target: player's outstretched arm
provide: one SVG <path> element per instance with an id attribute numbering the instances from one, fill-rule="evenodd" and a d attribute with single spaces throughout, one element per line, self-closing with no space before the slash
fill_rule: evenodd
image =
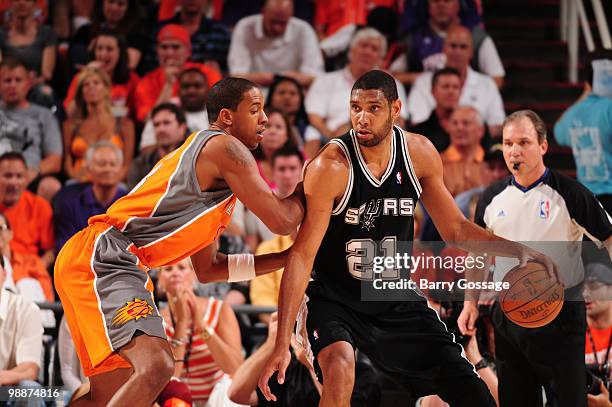
<path id="1" fill-rule="evenodd" d="M 192 263 L 197 277 L 200 282 L 205 283 L 230 280 L 229 269 L 228 255 L 221 253 L 217 251 L 217 242 L 214 243 L 197 252 L 191 256 Z M 282 252 L 253 256 L 255 275 L 253 277 L 273 272 L 284 267 L 289 249 Z M 235 255 L 236 256 L 242 256 L 246 259 L 251 254 Z M 235 282 L 241 280 L 231 280 Z"/>
<path id="2" fill-rule="evenodd" d="M 214 163 L 218 178 L 223 179 L 241 202 L 268 226 L 273 233 L 284 235 L 292 233 L 302 220 L 304 213 L 302 201 L 303 197 L 300 191 L 282 200 L 277 197 L 261 177 L 254 158 L 250 151 L 236 138 L 226 135 L 220 135 L 210 140 L 198 159 L 198 174 L 201 168 L 206 168 L 210 161 Z"/>
<path id="3" fill-rule="evenodd" d="M 343 158 L 336 157 L 339 152 L 332 148 L 327 148 L 308 165 L 305 175 L 304 187 L 308 211 L 301 226 L 296 239 L 287 259 L 282 279 L 279 299 L 278 330 L 274 352 L 262 372 L 259 382 L 259 387 L 267 400 L 276 400 L 268 385 L 268 381 L 275 371 L 279 370 L 278 381 L 281 385 L 284 380 L 284 374 L 290 360 L 289 350 L 291 335 L 299 308 L 302 301 L 310 276 L 315 257 L 328 227 L 335 201 L 344 193 L 348 179 L 348 166 Z"/>
<path id="4" fill-rule="evenodd" d="M 444 185 L 442 161 L 434 146 L 425 137 L 410 133 L 407 137 L 409 151 L 418 177 L 422 187 L 421 199 L 431 217 L 443 240 L 472 253 L 495 255 L 506 257 L 518 258 L 521 266 L 525 266 L 528 260 L 534 260 L 543 264 L 548 270 L 550 275 L 559 276 L 557 267 L 550 258 L 524 245 L 504 239 L 466 219 L 457 206 L 453 198 Z"/>

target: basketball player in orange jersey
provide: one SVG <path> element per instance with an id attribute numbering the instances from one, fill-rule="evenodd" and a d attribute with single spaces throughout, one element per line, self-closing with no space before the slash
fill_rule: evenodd
<path id="1" fill-rule="evenodd" d="M 524 263 L 530 258 L 542 262 L 553 274 L 555 266 L 549 258 L 523 245 L 502 239 L 467 220 L 458 208 L 443 183 L 441 159 L 431 142 L 421 135 L 408 133 L 393 125 L 399 115 L 401 104 L 394 79 L 383 71 L 373 70 L 360 77 L 353 86 L 350 98 L 351 131 L 331 141 L 310 163 L 305 171 L 304 188 L 307 204 L 307 212 L 286 262 L 279 297 L 279 321 L 275 349 L 259 379 L 259 387 L 267 400 L 275 399 L 268 384 L 269 377 L 278 369 L 278 380 L 281 384 L 290 359 L 289 347 L 292 329 L 305 291 L 308 299 L 300 314 L 306 317 L 307 340 L 322 371 L 323 389 L 319 406 L 328 407 L 349 407 L 354 382 L 355 348 L 367 355 L 376 368 L 417 397 L 436 393 L 453 407 L 494 407 L 495 403 L 486 386 L 464 355 L 462 349 L 420 293 L 407 287 L 375 290 L 384 282 L 401 283 L 411 272 L 404 267 L 388 266 L 379 274 L 374 271 L 375 258 L 383 255 L 392 260 L 398 255 L 411 254 L 414 206 L 420 198 L 444 239 L 478 253 L 488 249 L 493 253 L 518 258 Z M 309 282 L 313 269 L 315 279 Z"/>
<path id="2" fill-rule="evenodd" d="M 71 238 L 60 251 L 55 266 L 55 284 L 60 297 L 80 361 L 91 385 L 90 393 L 75 400 L 74 405 L 111 406 L 150 406 L 172 376 L 174 361 L 152 293 L 154 288 L 146 270 L 174 263 L 191 255 L 199 281 L 227 280 L 232 281 L 246 280 L 282 267 L 284 263 L 284 253 L 262 256 L 217 254 L 215 241 L 229 223 L 237 197 L 275 233 L 290 234 L 303 218 L 302 195 L 298 192 L 284 200 L 277 199 L 260 176 L 254 159 L 249 150 L 256 148 L 262 137 L 267 118 L 263 111 L 264 99 L 255 84 L 244 79 L 226 78 L 211 88 L 207 106 L 211 128 L 191 134 L 182 146 L 159 161 L 147 176 L 127 195 L 113 204 L 106 213 L 89 219 L 89 226 Z M 184 346 L 180 337 L 174 346 Z"/>

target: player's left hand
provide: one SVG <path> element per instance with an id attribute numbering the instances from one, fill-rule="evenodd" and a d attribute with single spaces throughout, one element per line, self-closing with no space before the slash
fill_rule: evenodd
<path id="1" fill-rule="evenodd" d="M 519 257 L 519 267 L 523 267 L 526 266 L 528 261 L 534 261 L 544 265 L 548 272 L 549 277 L 555 278 L 558 283 L 564 285 L 559 275 L 559 270 L 557 264 L 553 262 L 550 257 L 542 253 L 523 245 L 521 253 Z"/>
<path id="2" fill-rule="evenodd" d="M 277 379 L 278 383 L 282 385 L 284 382 L 286 370 L 291 360 L 291 355 L 289 349 L 280 349 L 282 350 L 275 349 L 262 371 L 259 379 L 258 386 L 267 401 L 277 401 L 276 396 L 271 391 L 268 383 L 274 372 L 278 371 L 278 375 Z"/>
<path id="3" fill-rule="evenodd" d="M 611 407 L 612 404 L 609 399 L 609 393 L 607 389 L 601 381 L 600 384 L 600 395 L 593 395 L 589 394 L 587 395 L 588 407 Z"/>

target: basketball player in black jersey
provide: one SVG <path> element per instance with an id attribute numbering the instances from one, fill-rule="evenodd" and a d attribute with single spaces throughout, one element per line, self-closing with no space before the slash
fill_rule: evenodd
<path id="1" fill-rule="evenodd" d="M 407 289 L 402 298 L 395 298 L 389 292 L 389 301 L 362 301 L 362 297 L 372 285 L 374 255 L 392 256 L 396 253 L 409 251 L 411 247 L 401 247 L 400 243 L 412 241 L 414 204 L 421 198 L 444 240 L 458 242 L 477 241 L 495 242 L 496 254 L 519 258 L 524 264 L 529 258 L 542 262 L 553 272 L 554 266 L 550 259 L 524 246 L 501 239 L 465 219 L 443 184 L 441 160 L 434 146 L 423 136 L 407 133 L 393 125 L 401 110 L 394 78 L 381 71 L 370 71 L 357 80 L 351 92 L 350 111 L 353 130 L 330 142 L 310 163 L 305 172 L 304 189 L 307 202 L 307 212 L 285 266 L 279 298 L 279 322 L 275 350 L 260 376 L 259 387 L 268 400 L 276 400 L 268 386 L 268 380 L 277 369 L 280 384 L 290 359 L 289 347 L 292 329 L 305 291 L 308 297 L 307 308 L 308 338 L 322 373 L 323 389 L 320 406 L 349 407 L 354 380 L 355 348 L 364 352 L 379 370 L 387 374 L 415 396 L 437 394 L 453 406 L 495 406 L 495 401 L 473 367 L 462 355 L 462 350 L 423 297 Z M 479 253 L 478 243 L 463 243 L 462 248 Z M 392 278 L 396 270 L 386 270 L 382 274 Z M 314 280 L 309 284 L 312 269 Z"/>

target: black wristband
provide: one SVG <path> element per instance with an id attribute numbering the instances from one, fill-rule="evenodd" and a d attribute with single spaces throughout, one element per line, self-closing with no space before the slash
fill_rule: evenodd
<path id="1" fill-rule="evenodd" d="M 476 371 L 488 367 L 489 365 L 488 361 L 484 358 L 482 358 L 478 363 L 474 365 Z"/>

